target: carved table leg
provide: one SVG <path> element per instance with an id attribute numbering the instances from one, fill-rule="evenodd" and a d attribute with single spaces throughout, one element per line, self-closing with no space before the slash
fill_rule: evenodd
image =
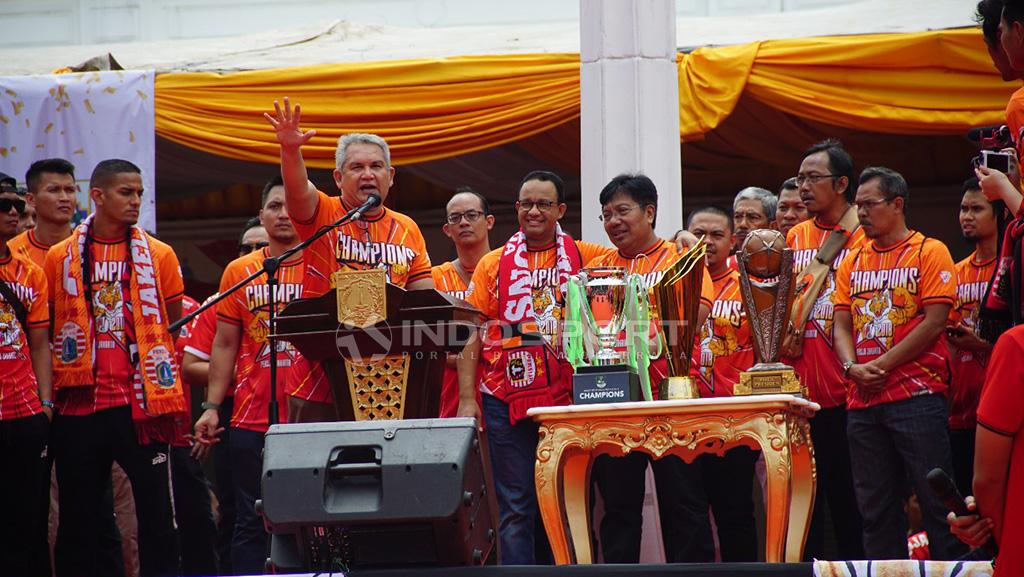
<path id="1" fill-rule="evenodd" d="M 766 529 L 765 538 L 765 561 L 771 563 L 782 562 L 786 546 L 786 535 L 789 524 L 789 499 L 791 491 L 791 479 L 789 449 L 787 440 L 779 435 L 777 429 L 766 422 L 763 426 L 756 427 L 757 437 L 762 449 L 765 460 L 767 477 Z"/>
<path id="2" fill-rule="evenodd" d="M 590 475 L 591 453 L 578 451 L 570 449 L 563 453 L 562 478 L 565 511 L 569 529 L 569 544 L 575 554 L 575 563 L 580 564 L 590 564 L 594 562 L 591 544 L 590 521 Z"/>
<path id="3" fill-rule="evenodd" d="M 806 420 L 794 418 L 789 423 L 791 474 L 790 514 L 786 542 L 785 562 L 801 562 L 803 557 L 803 552 L 816 492 L 816 466 L 813 453 L 813 447 L 810 443 L 809 426 Z"/>
<path id="4" fill-rule="evenodd" d="M 540 430 L 540 441 L 538 445 L 535 469 L 535 479 L 538 505 L 556 564 L 563 565 L 572 563 L 571 552 L 565 522 L 565 514 L 560 497 L 560 489 L 563 485 L 562 480 L 562 462 L 564 445 L 552 440 L 552 431 L 543 425 Z"/>

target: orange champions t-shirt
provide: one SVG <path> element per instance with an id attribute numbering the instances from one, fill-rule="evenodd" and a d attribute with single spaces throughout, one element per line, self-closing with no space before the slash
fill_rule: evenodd
<path id="1" fill-rule="evenodd" d="M 96 386 L 67 387 L 56 392 L 56 404 L 60 413 L 67 415 L 82 416 L 106 409 L 128 405 L 133 400 L 132 381 L 135 372 L 130 359 L 129 345 L 135 342 L 133 316 L 125 314 L 126 309 L 125 300 L 131 298 L 130 279 L 132 272 L 128 257 L 128 241 L 94 238 L 91 244 L 91 258 L 90 291 L 92 296 L 93 324 L 95 336 L 95 366 Z M 149 236 L 148 240 L 158 278 L 164 307 L 183 298 L 184 285 L 177 257 L 169 245 Z M 49 287 L 60 286 L 68 244 L 75 238 L 70 237 L 50 248 L 45 263 L 45 274 Z M 54 295 L 51 289 L 49 299 L 53 305 Z M 79 262 L 71 266 L 82 266 Z"/>
<path id="2" fill-rule="evenodd" d="M 0 295 L 0 422 L 36 415 L 42 410 L 27 337 L 27 329 L 47 327 L 49 323 L 49 311 L 47 303 L 47 285 L 43 271 L 23 256 L 12 251 L 0 263 L 0 276 L 22 303 L 27 312 L 26 321 L 27 327 L 23 327 L 12 306 Z"/>
<path id="3" fill-rule="evenodd" d="M 1024 326 L 1017 326 L 1002 335 L 998 340 L 993 350 L 977 414 L 978 425 L 1011 440 L 1005 498 L 1003 502 L 1003 524 L 1000 539 L 1000 549 L 993 577 L 1016 577 L 1024 573 L 1024 548 L 1019 545 L 1024 542 L 1024 481 L 1024 422 L 1024 378 L 1020 369 L 1020 360 L 1024 355 Z"/>
<path id="4" fill-rule="evenodd" d="M 271 353 L 267 337 L 269 332 L 269 287 L 263 274 L 217 304 L 217 320 L 239 326 L 243 332 L 235 366 L 237 379 L 231 427 L 260 432 L 268 431 L 269 424 L 270 380 Z M 279 340 L 277 348 L 277 379 L 278 423 L 287 423 L 287 393 L 296 385 L 299 375 L 296 361 L 302 357 L 289 341 Z M 274 292 L 279 310 L 286 304 L 302 296 L 305 267 L 302 258 L 282 263 L 278 273 L 278 289 Z M 234 260 L 226 268 L 221 278 L 220 291 L 224 292 L 262 267 L 263 260 L 269 257 L 268 249 L 264 248 Z"/>
<path id="5" fill-rule="evenodd" d="M 849 310 L 852 317 L 852 330 L 857 362 L 864 363 L 878 358 L 904 338 L 924 320 L 924 306 L 943 303 L 953 305 L 956 297 L 956 275 L 953 262 L 947 247 L 938 240 L 927 238 L 919 232 L 911 231 L 906 238 L 890 247 L 879 247 L 869 241 L 846 257 L 836 272 L 836 287 L 832 297 L 836 310 Z M 849 409 L 860 409 L 925 394 L 944 392 L 948 385 L 948 353 L 943 333 L 915 359 L 889 371 L 885 389 L 878 394 L 865 395 L 852 383 L 848 391 L 847 405 Z"/>
<path id="6" fill-rule="evenodd" d="M 1019 163 L 1022 168 L 1021 172 L 1024 174 L 1024 86 L 1016 90 L 1011 96 L 1007 104 L 1005 112 L 1007 125 L 1010 130 L 1015 146 Z"/>
<path id="7" fill-rule="evenodd" d="M 209 361 L 217 326 L 217 306 L 215 305 L 205 310 L 194 319 L 189 330 L 189 337 L 184 347 L 184 351 L 191 354 L 204 361 Z M 235 384 L 237 377 L 237 373 L 229 386 L 226 396 L 230 397 L 234 396 Z M 215 293 L 211 298 L 215 297 L 219 293 Z"/>
<path id="8" fill-rule="evenodd" d="M 545 338 L 557 351 L 562 349 L 556 338 L 563 315 L 563 297 L 558 283 L 556 243 L 537 249 L 528 249 L 528 267 L 531 272 L 533 306 L 539 329 Z M 504 250 L 504 245 L 485 255 L 478 264 L 469 287 L 467 301 L 477 308 L 487 320 L 500 320 L 499 309 L 498 282 L 500 258 Z M 490 394 L 494 386 L 507 378 L 500 366 L 501 352 L 500 347 L 485 353 L 482 362 L 481 392 Z M 582 241 L 574 241 L 580 253 L 582 266 L 586 267 L 597 258 L 611 253 L 614 249 Z M 496 323 L 488 323 L 485 336 L 485 344 L 501 343 L 501 327 Z"/>
<path id="9" fill-rule="evenodd" d="M 27 259 L 41 269 L 44 268 L 46 255 L 50 247 L 40 242 L 36 237 L 33 229 L 29 229 L 16 236 L 8 242 L 8 248 L 15 254 L 19 254 L 26 257 Z"/>
<path id="10" fill-rule="evenodd" d="M 691 375 L 699 385 L 701 397 L 728 397 L 733 395 L 733 388 L 738 382 L 740 373 L 751 368 L 754 363 L 754 354 L 750 331 L 741 297 L 739 273 L 731 268 L 717 277 L 712 277 L 714 296 L 710 314 L 699 335 L 699 343 L 695 344 L 694 365 Z"/>
<path id="11" fill-rule="evenodd" d="M 659 239 L 654 245 L 635 257 L 626 257 L 616 250 L 589 263 L 588 267 L 623 267 L 630 273 L 640 274 L 645 287 L 650 291 L 662 278 L 666 270 L 676 263 L 680 255 L 674 243 Z M 652 359 L 648 371 L 652 388 L 657 386 L 669 374 L 664 350 L 662 356 L 656 359 Z M 703 273 L 700 301 L 710 309 L 714 295 L 713 284 L 705 266 Z M 655 337 L 656 325 L 652 318 L 651 336 Z M 621 340 L 625 335 L 624 331 L 620 339 L 620 345 L 625 345 Z M 648 297 L 653 305 L 650 292 Z"/>
<path id="12" fill-rule="evenodd" d="M 976 425 L 976 413 L 990 353 L 986 351 L 959 350 L 951 346 L 952 357 L 951 362 L 952 377 L 949 390 L 950 402 L 949 427 L 953 429 L 973 429 Z M 957 293 L 956 302 L 950 313 L 951 326 L 959 323 L 977 332 L 977 323 L 981 300 L 984 298 L 996 267 L 996 256 L 986 262 L 976 262 L 976 253 L 972 253 L 969 257 L 959 262 L 955 266 L 957 280 Z"/>
<path id="13" fill-rule="evenodd" d="M 431 274 L 436 290 L 450 295 L 456 298 L 466 300 L 468 283 L 464 280 L 451 261 L 432 267 Z M 457 371 L 454 367 L 446 366 L 444 372 L 442 385 L 439 417 L 445 418 L 456 416 L 458 407 L 459 397 Z"/>
<path id="14" fill-rule="evenodd" d="M 825 409 L 846 404 L 847 384 L 839 357 L 834 348 L 833 328 L 834 312 L 831 296 L 835 289 L 835 271 L 850 251 L 860 247 L 867 241 L 862 230 L 859 226 L 849 238 L 832 265 L 832 270 L 825 281 L 804 327 L 801 354 L 797 359 L 783 359 L 792 365 L 807 388 L 810 399 L 818 403 Z M 794 252 L 794 280 L 799 283 L 801 274 L 810 263 L 835 227 L 823 226 L 815 218 L 796 224 L 787 235 L 787 245 Z"/>
<path id="15" fill-rule="evenodd" d="M 380 267 L 387 270 L 387 281 L 402 288 L 413 282 L 431 276 L 431 266 L 424 239 L 416 223 L 406 215 L 384 208 L 376 217 L 366 217 L 334 229 L 303 251 L 308 278 L 305 282 L 305 296 L 318 296 L 330 289 L 333 272 L 340 269 L 359 270 Z M 306 239 L 322 226 L 335 222 L 349 210 L 339 197 L 331 197 L 318 191 L 319 199 L 313 218 L 307 222 L 291 219 L 301 239 Z"/>

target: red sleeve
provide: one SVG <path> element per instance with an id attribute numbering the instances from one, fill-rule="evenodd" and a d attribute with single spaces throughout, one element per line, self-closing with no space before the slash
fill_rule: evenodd
<path id="1" fill-rule="evenodd" d="M 978 423 L 997 433 L 1008 436 L 1014 436 L 1021 429 L 1024 418 L 1024 377 L 1020 370 L 1020 359 L 1024 354 L 1024 326 L 1018 326 L 999 338 L 993 350 L 989 363 L 977 413 Z"/>
<path id="2" fill-rule="evenodd" d="M 213 306 L 202 313 L 194 319 L 189 334 L 189 338 L 183 351 L 190 353 L 204 361 L 209 361 L 212 348 L 212 343 L 216 332 L 217 316 L 217 306 Z"/>

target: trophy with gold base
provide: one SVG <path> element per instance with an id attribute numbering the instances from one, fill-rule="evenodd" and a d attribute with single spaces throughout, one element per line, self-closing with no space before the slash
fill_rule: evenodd
<path id="1" fill-rule="evenodd" d="M 747 316 L 757 362 L 751 369 L 740 374 L 740 381 L 734 388 L 734 395 L 771 394 L 783 393 L 799 395 L 803 393 L 801 382 L 792 368 L 779 362 L 779 354 L 793 299 L 793 251 L 786 247 L 785 238 L 778 230 L 760 229 L 748 233 L 737 257 L 740 273 L 740 284 L 742 300 Z"/>
<path id="2" fill-rule="evenodd" d="M 699 330 L 698 319 L 701 292 L 705 263 L 706 246 L 702 242 L 681 256 L 664 274 L 659 282 L 653 287 L 652 297 L 656 307 L 660 332 L 670 375 L 659 384 L 659 400 L 695 399 L 700 397 L 698 386 L 689 375 L 695 339 Z"/>

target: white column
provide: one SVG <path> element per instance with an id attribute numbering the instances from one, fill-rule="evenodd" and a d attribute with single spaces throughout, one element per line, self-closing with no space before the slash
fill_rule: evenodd
<path id="1" fill-rule="evenodd" d="M 582 237 L 587 241 L 610 244 L 598 218 L 601 208 L 598 200 L 601 189 L 613 177 L 624 172 L 642 172 L 652 179 L 659 191 L 658 236 L 669 237 L 682 226 L 682 209 L 678 77 L 676 65 L 676 0 L 580 0 L 581 58 L 581 187 Z"/>

